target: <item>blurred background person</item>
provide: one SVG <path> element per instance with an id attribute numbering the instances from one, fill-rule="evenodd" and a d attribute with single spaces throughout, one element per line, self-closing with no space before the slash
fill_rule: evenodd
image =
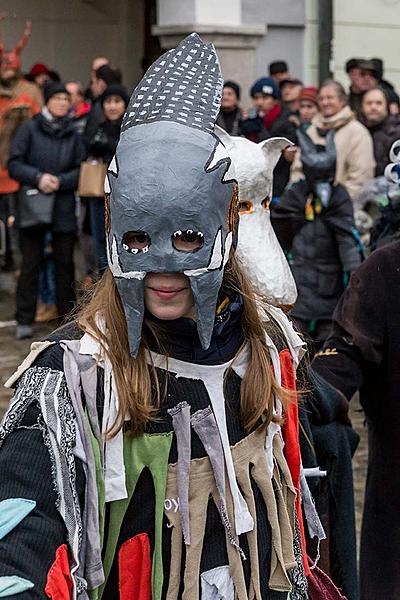
<path id="1" fill-rule="evenodd" d="M 320 112 L 314 117 L 312 125 L 308 128 L 307 133 L 316 145 L 324 145 L 328 131 L 334 131 L 334 136 L 336 148 L 336 170 L 335 183 L 339 183 L 345 186 L 352 200 L 356 199 L 364 183 L 374 176 L 375 164 L 372 139 L 366 127 L 358 121 L 348 104 L 347 96 L 343 87 L 340 83 L 332 80 L 327 80 L 320 86 L 318 94 L 318 103 Z M 301 153 L 298 152 L 292 166 L 291 180 L 296 181 L 304 177 L 301 164 Z"/>
<path id="2" fill-rule="evenodd" d="M 319 110 L 317 96 L 318 92 L 317 88 L 313 86 L 303 88 L 300 94 L 299 101 L 299 125 L 303 131 L 307 131 L 313 120 L 316 116 Z"/>
<path id="3" fill-rule="evenodd" d="M 382 88 L 386 94 L 389 104 L 389 110 L 390 114 L 398 115 L 400 110 L 400 101 L 399 96 L 396 91 L 392 83 L 384 79 L 384 63 L 382 59 L 378 58 L 372 58 L 371 61 L 375 66 L 376 70 L 376 74 L 378 86 Z"/>
<path id="4" fill-rule="evenodd" d="M 36 84 L 43 91 L 44 86 L 50 79 L 49 75 L 50 71 L 46 65 L 42 63 L 35 63 L 31 68 L 29 75 L 29 80 Z"/>
<path id="5" fill-rule="evenodd" d="M 105 57 L 95 57 L 92 61 L 91 65 L 90 76 L 90 82 L 85 92 L 85 98 L 91 102 L 92 102 L 97 98 L 93 94 L 92 86 L 94 81 L 96 77 L 96 70 L 101 67 L 109 64 L 109 59 Z"/>
<path id="6" fill-rule="evenodd" d="M 82 84 L 77 81 L 70 81 L 65 84 L 65 86 L 70 96 L 71 104 L 70 114 L 79 133 L 83 133 L 86 124 L 87 116 L 91 109 L 91 105 L 84 97 L 84 92 Z"/>
<path id="7" fill-rule="evenodd" d="M 235 81 L 225 81 L 224 84 L 220 111 L 216 123 L 223 129 L 233 136 L 241 136 L 241 128 L 242 112 L 239 105 L 240 99 L 240 87 Z"/>
<path id="8" fill-rule="evenodd" d="M 242 131 L 245 136 L 252 141 L 257 142 L 267 139 L 269 130 L 281 114 L 282 110 L 280 99 L 279 87 L 271 77 L 263 77 L 256 80 L 250 89 L 250 95 L 252 99 L 253 108 L 242 111 L 243 116 Z"/>
<path id="9" fill-rule="evenodd" d="M 279 86 L 281 97 L 281 113 L 272 125 L 268 133 L 268 137 L 284 137 L 294 143 L 297 141 L 296 130 L 296 123 L 299 117 L 299 100 L 302 88 L 302 82 L 298 79 L 290 78 L 280 80 Z M 272 203 L 278 202 L 290 179 L 290 170 L 295 154 L 295 147 L 289 147 L 283 151 L 281 156 L 275 167 L 273 175 L 273 194 Z"/>
<path id="10" fill-rule="evenodd" d="M 277 60 L 279 61 L 274 61 L 270 63 L 268 68 L 269 76 L 274 80 L 277 85 L 279 85 L 280 81 L 284 79 L 290 79 L 291 77 L 288 66 L 287 62 L 282 60 Z"/>
<path id="11" fill-rule="evenodd" d="M 122 75 L 120 70 L 111 68 L 108 64 L 104 64 L 95 70 L 91 85 L 92 99 L 92 106 L 88 115 L 83 135 L 86 143 L 87 143 L 91 140 L 103 118 L 103 109 L 101 101 L 101 97 L 108 86 L 122 83 Z"/>
<path id="12" fill-rule="evenodd" d="M 375 161 L 376 161 L 375 173 L 375 177 L 382 176 L 389 161 L 389 151 L 393 143 L 400 138 L 400 121 L 397 115 L 390 115 L 389 110 L 389 101 L 383 89 L 379 87 L 375 87 L 365 93 L 362 100 L 361 110 L 363 122 L 372 136 Z"/>
<path id="13" fill-rule="evenodd" d="M 303 86 L 302 82 L 298 79 L 294 78 L 286 78 L 288 79 L 283 79 L 279 82 L 279 86 L 282 106 L 287 109 L 288 112 L 298 114 L 299 106 L 299 100 L 301 92 Z"/>
<path id="14" fill-rule="evenodd" d="M 361 105 L 362 97 L 364 92 L 362 79 L 361 76 L 360 62 L 362 62 L 363 58 L 350 58 L 345 65 L 345 69 L 350 82 L 348 98 L 350 108 L 358 115 L 360 114 L 361 110 Z"/>
<path id="15" fill-rule="evenodd" d="M 44 242 L 47 231 L 51 231 L 54 256 L 57 307 L 60 318 L 64 318 L 73 307 L 75 303 L 73 254 L 77 227 L 75 193 L 78 182 L 80 165 L 85 157 L 85 148 L 68 115 L 70 108 L 70 98 L 67 90 L 62 84 L 52 83 L 45 88 L 45 105 L 42 111 L 19 128 L 12 143 L 8 165 L 11 176 L 21 184 L 32 190 L 39 190 L 44 194 L 55 194 L 50 226 L 40 224 L 30 227 L 20 227 L 19 232 L 19 240 L 22 262 L 17 288 L 17 304 L 16 317 L 17 321 L 16 338 L 23 339 L 32 335 L 32 325 L 35 315 L 37 300 L 39 271 L 44 251 Z"/>
<path id="16" fill-rule="evenodd" d="M 122 119 L 129 101 L 129 95 L 123 85 L 115 84 L 108 87 L 102 95 L 100 100 L 103 112 L 103 119 L 87 146 L 89 159 L 93 158 L 109 164 L 114 156 L 119 139 Z M 89 199 L 89 209 L 91 229 L 94 238 L 97 258 L 97 265 L 99 274 L 103 273 L 107 266 L 104 198 L 93 197 Z"/>
<path id="17" fill-rule="evenodd" d="M 0 217 L 6 226 L 5 234 L 6 250 L 2 268 L 8 271 L 14 269 L 14 264 L 9 224 L 12 220 L 14 197 L 19 188 L 19 183 L 10 177 L 7 168 L 11 142 L 18 128 L 24 120 L 28 119 L 41 110 L 43 102 L 42 95 L 38 87 L 33 83 L 26 80 L 21 73 L 21 53 L 28 41 L 31 31 L 31 23 L 27 20 L 23 35 L 13 50 L 3 51 L 1 56 L 0 73 Z"/>

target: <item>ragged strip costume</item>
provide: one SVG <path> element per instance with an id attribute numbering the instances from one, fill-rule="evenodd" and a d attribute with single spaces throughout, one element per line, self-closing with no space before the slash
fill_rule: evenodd
<path id="1" fill-rule="evenodd" d="M 229 152 L 214 131 L 223 83 L 215 50 L 194 33 L 154 63 L 133 94 L 123 122 L 120 141 L 106 181 L 109 266 L 124 310 L 130 353 L 134 362 L 144 349 L 148 369 L 155 373 L 160 389 L 166 392 L 143 433 L 132 436 L 129 418 L 112 437 L 108 433 L 117 419 L 119 404 L 115 373 L 106 346 L 80 321 L 62 327 L 46 340 L 32 345 L 32 351 L 7 384 L 16 390 L 0 429 L 0 597 L 18 598 L 155 600 L 168 599 L 284 600 L 308 598 L 306 574 L 310 572 L 304 550 L 304 526 L 300 503 L 300 459 L 296 403 L 287 411 L 277 395 L 266 428 L 262 417 L 249 432 L 240 419 L 241 387 L 253 356 L 244 332 L 243 317 L 246 298 L 226 283 L 225 272 L 236 246 L 238 197 L 234 171 Z M 143 288 L 147 273 L 183 272 L 188 278 L 194 297 L 196 321 L 186 318 L 160 322 L 145 311 Z M 265 313 L 265 342 L 278 386 L 295 389 L 295 370 L 303 350 L 301 341 L 281 311 L 271 306 Z M 197 239 L 197 252 L 179 252 L 179 239 Z M 151 333 L 149 323 L 163 329 L 167 351 Z M 97 324 L 107 338 L 107 324 L 99 313 Z"/>

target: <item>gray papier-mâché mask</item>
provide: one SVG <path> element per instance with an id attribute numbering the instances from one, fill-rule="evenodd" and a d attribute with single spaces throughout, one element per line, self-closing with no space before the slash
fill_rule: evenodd
<path id="1" fill-rule="evenodd" d="M 189 278 L 195 302 L 197 328 L 203 349 L 209 346 L 214 325 L 216 304 L 231 246 L 234 239 L 237 214 L 237 193 L 231 161 L 224 146 L 213 132 L 219 108 L 223 82 L 215 49 L 211 44 L 204 44 L 197 34 L 191 34 L 174 49 L 161 56 L 149 69 L 133 93 L 122 123 L 121 134 L 115 157 L 109 166 L 105 189 L 109 211 L 108 242 L 108 260 L 125 310 L 131 355 L 136 356 L 140 343 L 144 309 L 144 279 L 147 273 L 184 272 Z M 198 250 L 186 253 L 174 247 L 182 236 L 197 240 Z"/>

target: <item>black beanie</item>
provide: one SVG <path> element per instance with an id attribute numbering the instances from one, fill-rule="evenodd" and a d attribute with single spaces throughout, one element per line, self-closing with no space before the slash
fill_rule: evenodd
<path id="1" fill-rule="evenodd" d="M 108 86 L 101 96 L 100 99 L 101 105 L 103 106 L 105 99 L 111 96 L 118 96 L 122 98 L 126 106 L 128 106 L 130 97 L 125 87 L 119 84 L 113 84 Z"/>
<path id="2" fill-rule="evenodd" d="M 240 97 L 240 91 L 241 93 L 240 87 L 236 82 L 227 80 L 229 81 L 227 81 L 224 82 L 224 88 L 227 87 L 232 89 L 235 93 L 239 101 Z"/>
<path id="3" fill-rule="evenodd" d="M 61 82 L 53 82 L 53 81 L 46 84 L 43 91 L 44 95 L 45 104 L 48 104 L 47 103 L 51 97 L 57 94 L 62 93 L 67 94 L 69 97 L 70 95 L 64 84 L 60 81 Z"/>

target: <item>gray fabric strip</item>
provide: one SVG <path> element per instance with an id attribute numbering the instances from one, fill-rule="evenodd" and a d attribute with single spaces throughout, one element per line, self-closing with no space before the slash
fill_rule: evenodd
<path id="1" fill-rule="evenodd" d="M 190 544 L 189 495 L 189 484 L 191 451 L 190 405 L 186 402 L 182 402 L 167 411 L 172 418 L 173 426 L 177 441 L 178 455 L 178 486 L 180 509 L 182 521 L 182 528 L 184 540 L 186 545 Z"/>
<path id="2" fill-rule="evenodd" d="M 213 471 L 217 489 L 220 496 L 220 515 L 228 536 L 230 543 L 236 547 L 243 554 L 239 547 L 238 541 L 233 531 L 228 515 L 226 501 L 225 478 L 225 467 L 224 452 L 217 423 L 213 412 L 210 405 L 204 409 L 198 411 L 193 414 L 191 418 L 191 423 L 194 429 L 201 441 L 208 455 Z"/>
<path id="3" fill-rule="evenodd" d="M 82 523 L 82 544 L 80 565 L 78 575 L 85 578 L 89 589 L 94 589 L 104 582 L 104 575 L 102 563 L 100 535 L 99 529 L 98 496 L 96 478 L 96 469 L 90 437 L 87 429 L 81 397 L 81 389 L 80 374 L 77 362 L 80 342 L 75 340 L 61 342 L 64 352 L 64 374 L 75 412 L 78 431 L 83 453 L 82 461 L 84 465 L 86 478 L 85 495 L 85 505 Z"/>

